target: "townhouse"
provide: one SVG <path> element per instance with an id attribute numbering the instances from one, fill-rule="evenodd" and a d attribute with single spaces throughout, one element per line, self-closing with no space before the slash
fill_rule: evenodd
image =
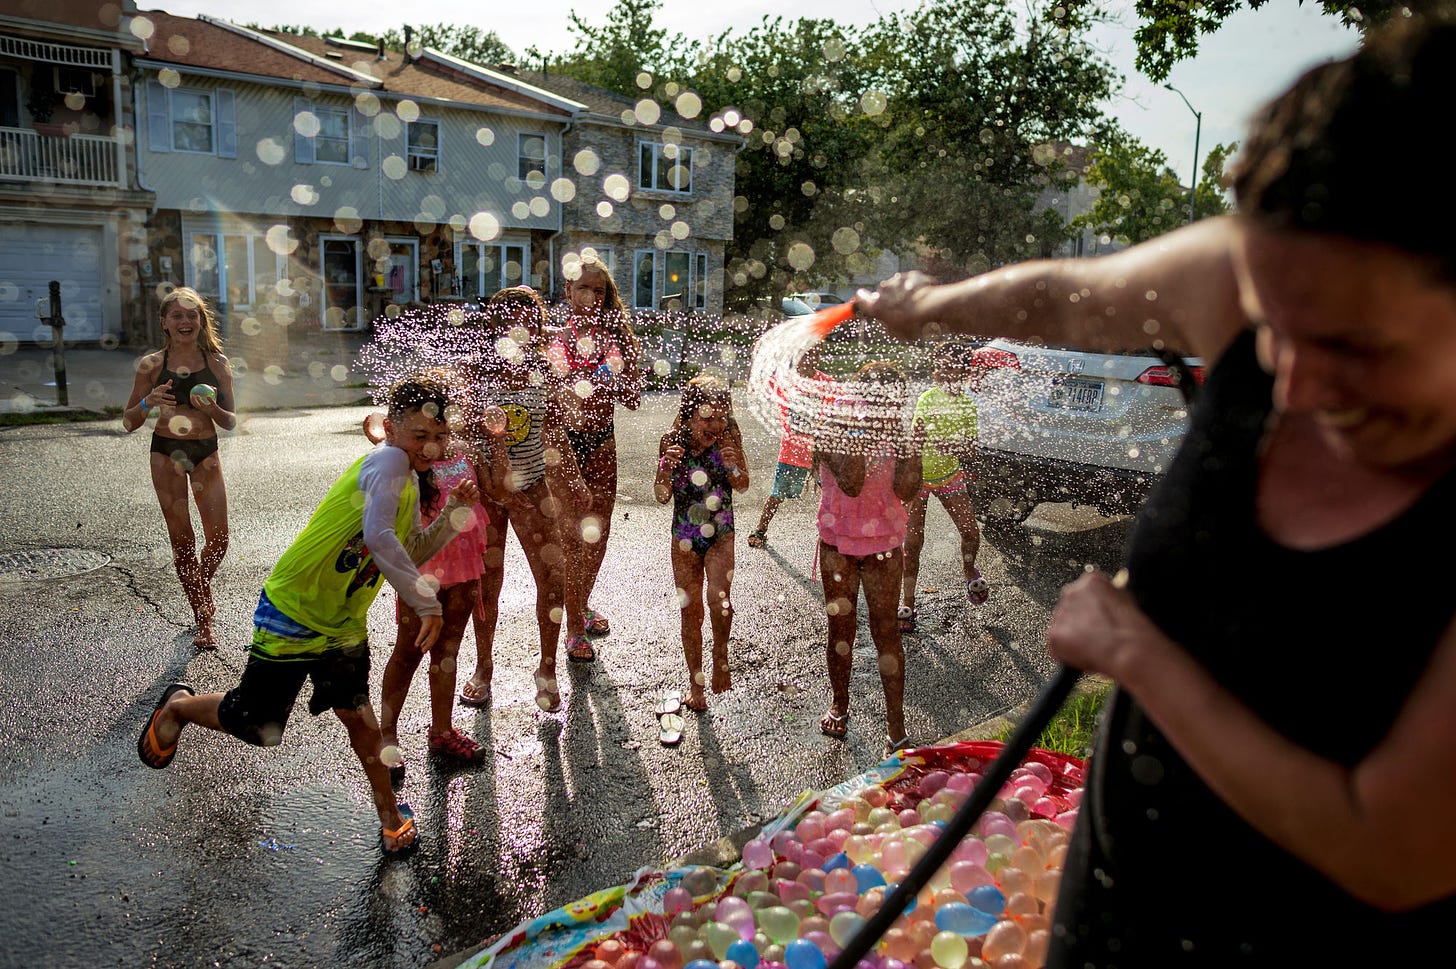
<path id="1" fill-rule="evenodd" d="M 564 240 L 569 252 L 594 251 L 612 270 L 624 300 L 633 310 L 701 312 L 715 317 L 722 315 L 724 254 L 733 231 L 735 159 L 744 139 L 719 119 L 703 117 L 701 101 L 690 91 L 675 91 L 666 105 L 648 97 L 633 99 L 559 74 L 501 67 L 536 88 L 549 90 L 586 106 L 565 133 L 563 155 L 567 168 L 578 177 L 579 190 L 564 206 Z"/>
<path id="2" fill-rule="evenodd" d="M 150 278 L 193 286 L 217 302 L 235 340 L 256 339 L 265 358 L 293 331 L 363 329 L 380 316 L 424 301 L 468 301 L 517 282 L 549 288 L 562 215 L 558 178 L 562 131 L 583 106 L 430 50 L 392 51 L 373 45 L 256 31 L 210 17 L 184 18 L 148 11 L 155 32 L 147 52 L 136 59 L 144 77 L 145 127 L 138 139 L 140 172 L 158 196 L 150 238 Z"/>
<path id="3" fill-rule="evenodd" d="M 52 331 L 37 319 L 36 302 L 47 302 L 51 281 L 59 284 L 66 339 L 114 345 L 125 340 L 124 322 L 142 294 L 136 268 L 146 256 L 146 224 L 155 196 L 135 181 L 135 86 L 129 58 L 143 50 L 145 41 L 131 30 L 132 0 L 98 5 L 94 0 L 17 0 L 0 13 L 0 339 L 47 341 Z"/>

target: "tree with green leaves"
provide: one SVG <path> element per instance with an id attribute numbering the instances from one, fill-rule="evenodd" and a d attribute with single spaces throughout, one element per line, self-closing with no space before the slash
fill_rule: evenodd
<path id="1" fill-rule="evenodd" d="M 837 277 L 868 259 L 866 239 L 873 231 L 865 224 L 867 197 L 854 195 L 863 158 L 872 148 L 879 131 L 867 121 L 859 103 L 870 82 L 855 34 L 827 20 L 768 18 L 744 34 L 725 33 L 709 42 L 682 48 L 671 75 L 696 92 L 710 111 L 730 121 L 746 138 L 737 158 L 734 237 L 727 250 L 727 295 L 733 305 L 747 304 L 768 293 L 780 294 L 807 286 L 812 279 Z"/>
<path id="2" fill-rule="evenodd" d="M 932 256 L 974 272 L 1015 260 L 1049 254 L 1068 232 L 1056 214 L 1036 207 L 1037 196 L 1046 188 L 1065 187 L 1073 177 L 1062 162 L 1061 144 L 1085 141 L 1103 121 L 1100 106 L 1110 97 L 1121 78 L 1082 38 L 1080 30 L 1062 30 L 1039 16 L 1025 17 L 1011 0 L 991 0 L 976 4 L 934 0 L 911 12 L 883 19 L 870 29 L 865 42 L 888 106 L 878 119 L 882 134 L 869 164 L 866 180 L 877 187 L 876 236 L 893 245 L 920 242 Z"/>
<path id="3" fill-rule="evenodd" d="M 1088 184 L 1098 189 L 1100 193 L 1089 212 L 1072 220 L 1073 229 L 1089 228 L 1129 246 L 1179 227 L 1189 220 L 1188 189 L 1181 185 L 1162 151 L 1150 148 L 1120 132 L 1108 133 L 1101 146 L 1092 152 L 1085 175 Z M 1230 207 L 1224 195 L 1224 166 L 1238 145 L 1216 145 L 1205 158 L 1193 202 L 1195 220 L 1226 213 Z"/>
<path id="4" fill-rule="evenodd" d="M 1136 0 L 1135 11 L 1140 24 L 1133 34 L 1136 48 L 1135 62 L 1137 69 L 1155 83 L 1165 81 L 1176 62 L 1193 58 L 1198 53 L 1200 37 L 1217 31 L 1229 16 L 1246 8 L 1256 10 L 1264 6 L 1269 0 L 1204 0 L 1194 3 L 1183 0 Z M 1409 0 L 1318 0 L 1326 14 L 1340 18 L 1345 25 L 1362 31 L 1388 20 L 1399 11 L 1417 5 Z M 1052 17 L 1059 22 L 1072 24 L 1087 16 L 1100 16 L 1105 5 L 1087 0 L 1075 0 L 1053 7 Z"/>
<path id="5" fill-rule="evenodd" d="M 654 15 L 661 7 L 661 0 L 618 0 L 600 26 L 589 24 L 573 10 L 569 15 L 569 30 L 576 37 L 573 51 L 556 58 L 547 58 L 553 70 L 606 89 L 629 95 L 640 95 L 639 76 L 658 73 L 673 49 L 687 46 L 682 36 L 669 38 L 665 29 L 656 26 Z M 541 53 L 533 47 L 526 52 L 534 61 L 542 59 Z"/>

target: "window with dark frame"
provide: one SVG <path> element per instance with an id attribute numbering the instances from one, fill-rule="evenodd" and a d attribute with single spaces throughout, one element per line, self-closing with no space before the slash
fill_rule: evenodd
<path id="1" fill-rule="evenodd" d="M 546 171 L 546 139 L 544 135 L 536 134 L 521 134 L 518 138 L 518 177 L 523 181 L 528 181 L 534 172 L 544 182 Z"/>
<path id="2" fill-rule="evenodd" d="M 174 151 L 212 154 L 214 149 L 214 116 L 212 95 L 206 91 L 177 88 L 170 92 L 171 119 L 173 147 Z"/>
<path id="3" fill-rule="evenodd" d="M 656 280 L 656 250 L 636 250 L 634 257 L 634 270 L 633 303 L 634 309 L 655 310 Z"/>
<path id="4" fill-rule="evenodd" d="M 315 106 L 314 113 L 319 123 L 319 130 L 314 139 L 315 161 L 319 163 L 350 165 L 350 122 L 348 109 Z"/>
<path id="5" fill-rule="evenodd" d="M 437 172 L 440 167 L 440 126 L 438 121 L 426 120 L 418 120 L 409 123 L 407 135 L 408 170 L 426 173 Z"/>
<path id="6" fill-rule="evenodd" d="M 692 168 L 693 148 L 678 145 L 642 142 L 639 149 L 639 170 L 638 187 L 657 191 L 687 193 L 692 191 Z"/>

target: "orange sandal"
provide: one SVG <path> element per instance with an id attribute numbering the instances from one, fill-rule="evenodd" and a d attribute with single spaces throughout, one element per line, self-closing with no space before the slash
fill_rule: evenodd
<path id="1" fill-rule="evenodd" d="M 154 769 L 163 769 L 169 766 L 176 754 L 177 742 L 164 749 L 160 747 L 155 734 L 155 722 L 157 717 L 173 696 L 180 692 L 184 692 L 191 696 L 196 696 L 195 691 L 185 684 L 173 683 L 165 689 L 145 727 L 138 739 L 138 754 L 143 763 Z"/>
<path id="2" fill-rule="evenodd" d="M 397 805 L 400 814 L 404 820 L 400 827 L 392 830 L 381 827 L 381 848 L 386 856 L 401 857 L 410 853 L 418 847 L 419 839 L 412 810 L 407 803 L 401 802 Z M 410 835 L 409 843 L 401 845 L 400 841 Z M 394 842 L 394 847 L 390 848 L 390 842 Z"/>

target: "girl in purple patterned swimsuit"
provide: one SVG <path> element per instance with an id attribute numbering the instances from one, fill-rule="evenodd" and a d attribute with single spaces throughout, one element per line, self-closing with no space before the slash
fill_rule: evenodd
<path id="1" fill-rule="evenodd" d="M 733 613 L 729 591 L 734 563 L 732 493 L 747 490 L 750 481 L 739 429 L 733 415 L 729 384 L 711 374 L 698 374 L 684 388 L 680 408 L 671 430 L 661 439 L 654 493 L 659 503 L 673 502 L 671 561 L 682 613 L 682 641 L 691 684 L 685 705 L 698 712 L 706 709 L 705 679 L 702 668 L 702 625 L 706 598 L 713 639 L 712 691 L 717 694 L 732 688 L 727 651 Z"/>

